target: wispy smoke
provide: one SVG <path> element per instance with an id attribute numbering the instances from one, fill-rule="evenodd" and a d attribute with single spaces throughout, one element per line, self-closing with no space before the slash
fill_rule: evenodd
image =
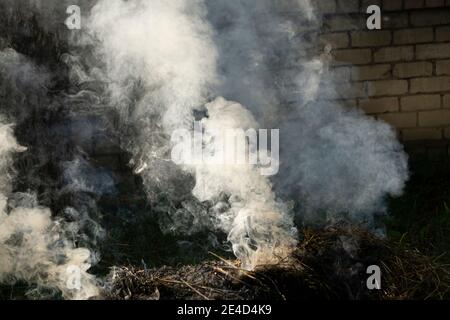
<path id="1" fill-rule="evenodd" d="M 76 201 L 68 201 L 72 206 L 65 208 L 64 213 L 53 212 L 54 200 L 58 201 L 58 195 L 71 191 L 75 196 L 80 196 L 82 191 L 70 184 L 70 175 L 66 175 L 67 188 L 54 191 L 58 182 L 48 171 L 61 166 L 56 173 L 56 179 L 63 162 L 73 158 L 76 151 L 70 150 L 71 138 L 66 134 L 71 128 L 65 128 L 63 123 L 53 126 L 52 111 L 61 110 L 61 102 L 68 103 L 74 101 L 64 94 L 60 96 L 49 91 L 61 80 L 61 69 L 50 70 L 52 66 L 48 67 L 17 51 L 20 50 L 34 56 L 40 56 L 32 50 L 46 42 L 44 29 L 53 27 L 45 18 L 51 17 L 49 10 L 41 11 L 44 19 L 28 19 L 15 29 L 15 18 L 20 19 L 31 14 L 36 18 L 35 6 L 39 3 L 9 2 L 1 3 L 4 18 L 1 26 L 3 30 L 8 30 L 1 39 L 5 49 L 0 50 L 0 90 L 1 94 L 0 149 L 0 282 L 11 284 L 18 282 L 26 282 L 34 289 L 27 292 L 28 297 L 36 298 L 61 296 L 67 299 L 87 299 L 99 294 L 97 279 L 86 271 L 96 262 L 96 257 L 90 249 L 81 247 L 80 243 L 92 243 L 96 232 L 90 233 L 89 240 L 84 241 L 88 218 L 84 215 L 88 210 L 77 205 Z M 21 36 L 33 39 L 25 49 L 21 45 Z M 13 132 L 18 133 L 28 148 L 20 147 Z M 77 182 L 86 177 L 78 175 Z M 34 38 L 40 32 L 39 41 Z M 8 122 L 16 125 L 14 130 Z M 49 60 L 55 57 L 50 55 Z"/>
<path id="2" fill-rule="evenodd" d="M 32 195 L 21 195 L 15 199 L 20 201 L 11 201 L 8 206 L 8 196 L 10 191 L 11 167 L 11 157 L 14 152 L 25 152 L 26 149 L 18 145 L 13 135 L 11 126 L 0 123 L 0 171 L 2 175 L 0 201 L 0 282 L 26 281 L 44 288 L 58 288 L 65 298 L 80 299 L 85 299 L 98 295 L 98 289 L 94 277 L 86 272 L 90 267 L 90 254 L 89 250 L 75 247 L 73 243 L 65 235 L 68 231 L 62 221 L 53 220 L 49 209 L 38 205 L 37 199 Z M 73 276 L 75 281 L 79 281 L 79 289 L 70 285 Z M 77 274 L 69 273 L 73 269 Z"/>
<path id="3" fill-rule="evenodd" d="M 196 166 L 196 185 L 193 190 L 193 194 L 201 201 L 211 201 L 215 204 L 211 211 L 218 217 L 220 228 L 228 233 L 228 239 L 232 244 L 235 255 L 241 259 L 245 268 L 251 269 L 261 264 L 276 263 L 278 259 L 287 257 L 291 249 L 295 247 L 296 241 L 296 233 L 290 213 L 286 205 L 278 201 L 269 180 L 254 165 L 242 164 L 214 165 L 202 164 Z M 217 128 L 246 130 L 257 127 L 256 121 L 246 109 L 237 103 L 227 101 L 223 98 L 219 98 L 206 105 L 209 117 L 203 121 L 207 135 Z M 221 138 L 220 134 L 210 133 L 213 139 Z M 230 197 L 226 200 L 219 200 L 222 193 Z M 255 151 L 250 150 L 250 155 Z"/>
<path id="4" fill-rule="evenodd" d="M 179 170 L 172 164 L 167 162 L 170 152 L 170 132 L 175 129 L 192 126 L 192 115 L 194 110 L 205 103 L 208 89 L 215 80 L 216 54 L 211 40 L 212 32 L 205 20 L 205 11 L 200 1 L 137 1 L 127 2 L 115 1 L 99 1 L 90 14 L 88 27 L 98 42 L 93 42 L 106 65 L 104 77 L 100 80 L 109 82 L 110 103 L 118 108 L 122 125 L 132 132 L 124 141 L 125 148 L 133 154 L 136 171 L 141 173 L 150 195 L 154 192 L 155 188 L 170 192 L 167 183 L 179 175 Z"/>
<path id="5" fill-rule="evenodd" d="M 218 80 L 216 47 L 213 30 L 206 20 L 206 8 L 201 1 L 137 1 L 133 2 L 113 1 L 101 1 L 93 8 L 89 26 L 94 37 L 98 40 L 106 65 L 106 77 L 112 81 L 110 87 L 112 102 L 124 113 L 130 115 L 123 120 L 137 130 L 137 135 L 130 137 L 128 149 L 136 156 L 137 172 L 141 174 L 149 190 L 153 191 L 155 183 L 162 192 L 169 192 L 171 175 L 177 173 L 177 169 L 164 169 L 174 164 L 166 164 L 171 147 L 169 138 L 175 129 L 185 128 L 193 131 L 194 110 L 206 110 L 208 117 L 205 121 L 207 131 L 216 126 L 221 129 L 247 128 L 257 124 L 246 109 L 238 104 L 219 99 L 205 106 Z M 191 193 L 201 202 L 209 201 L 222 210 L 211 209 L 220 222 L 214 227 L 226 232 L 236 254 L 247 268 L 252 268 L 258 264 L 274 262 L 276 257 L 284 257 L 295 243 L 293 223 L 278 203 L 267 179 L 260 176 L 258 171 L 248 166 L 217 167 L 201 166 L 183 168 L 195 176 L 196 183 Z M 229 199 L 224 203 L 217 200 L 224 193 Z"/>
<path id="6" fill-rule="evenodd" d="M 363 112 L 326 100 L 341 95 L 345 96 L 345 92 L 337 92 L 339 79 L 328 69 L 331 49 L 327 46 L 321 48 L 316 40 L 316 33 L 321 24 L 319 12 L 315 12 L 310 1 L 292 1 L 278 11 L 267 4 L 244 1 L 219 1 L 207 2 L 210 18 L 218 33 L 215 40 L 219 49 L 219 60 L 221 81 L 216 91 L 234 100 L 242 102 L 248 107 L 262 125 L 269 128 L 280 128 L 281 150 L 281 172 L 274 178 L 275 193 L 287 201 L 292 200 L 296 202 L 298 222 L 324 224 L 340 221 L 363 224 L 370 228 L 374 227 L 373 221 L 374 213 L 385 213 L 385 197 L 400 195 L 408 176 L 407 159 L 402 147 L 396 138 L 394 130 L 384 123 L 365 116 Z M 283 10 L 293 11 L 297 14 L 283 14 Z"/>
<path id="7" fill-rule="evenodd" d="M 407 161 L 393 130 L 385 124 L 366 117 L 359 111 L 348 109 L 322 99 L 334 95 L 333 77 L 328 73 L 329 49 L 318 53 L 313 31 L 319 26 L 318 17 L 308 1 L 296 1 L 300 14 L 293 17 L 278 14 L 272 5 L 265 2 L 229 1 L 129 1 L 98 1 L 90 16 L 88 27 L 92 43 L 105 64 L 103 81 L 109 81 L 110 101 L 122 113 L 122 122 L 128 134 L 125 146 L 134 155 L 133 164 L 144 179 L 150 199 L 156 200 L 163 193 L 172 201 L 200 201 L 211 205 L 196 221 L 211 220 L 200 224 L 225 231 L 237 255 L 249 269 L 258 264 L 273 261 L 278 249 L 292 247 L 296 241 L 289 201 L 294 201 L 299 222 L 324 224 L 341 220 L 373 226 L 373 214 L 384 212 L 384 197 L 400 194 L 407 175 Z M 207 165 L 176 167 L 169 159 L 171 147 L 169 137 L 175 129 L 184 128 L 193 131 L 193 123 L 198 112 L 205 115 L 206 131 L 213 126 L 247 129 L 250 125 L 281 129 L 281 172 L 272 182 L 258 175 L 254 167 L 212 167 Z M 210 99 L 221 96 L 240 103 L 233 103 L 221 98 L 207 104 Z M 179 185 L 184 181 L 188 186 L 181 194 Z M 196 199 L 187 200 L 191 190 Z"/>
<path id="8" fill-rule="evenodd" d="M 78 249 L 79 242 L 94 248 L 104 234 L 96 208 L 97 201 L 102 195 L 114 193 L 116 181 L 111 173 L 90 163 L 88 139 L 97 134 L 99 123 L 84 121 L 86 114 L 108 119 L 111 114 L 118 114 L 117 132 L 122 148 L 131 154 L 130 164 L 143 181 L 145 190 L 154 210 L 165 214 L 159 219 L 163 231 L 191 234 L 205 230 L 215 233 L 225 232 L 235 254 L 249 270 L 260 264 L 275 263 L 286 257 L 297 242 L 295 223 L 325 225 L 339 221 L 361 224 L 376 231 L 376 215 L 385 213 L 385 197 L 400 195 L 408 175 L 406 156 L 392 129 L 386 124 L 367 117 L 361 112 L 326 100 L 337 95 L 334 75 L 328 71 L 330 47 L 318 48 L 316 33 L 320 25 L 320 15 L 308 0 L 282 1 L 289 4 L 280 9 L 274 1 L 186 0 L 100 0 L 89 2 L 81 1 L 84 11 L 82 30 L 69 35 L 53 52 L 52 73 L 9 48 L 0 52 L 0 70 L 2 74 L 6 115 L 17 123 L 33 117 L 27 106 L 39 111 L 58 110 L 61 117 L 47 126 L 47 119 L 36 128 L 35 165 L 31 165 L 25 180 L 60 197 L 71 196 L 54 219 L 35 197 L 12 195 L 12 152 L 20 150 L 9 127 L 2 126 L 0 151 L 2 156 L 0 186 L 2 196 L 0 232 L 0 280 L 20 279 L 46 287 L 57 287 L 67 298 L 87 298 L 97 293 L 94 279 L 86 272 L 93 255 L 86 249 Z M 203 124 L 203 133 L 211 141 L 219 139 L 214 130 L 261 128 L 280 130 L 280 171 L 275 177 L 262 176 L 257 165 L 175 164 L 171 159 L 173 144 L 171 137 L 175 130 L 184 129 L 195 135 L 195 119 Z M 46 22 L 60 4 L 35 0 L 32 4 L 42 18 L 36 23 L 44 30 L 59 30 L 58 25 Z M 83 291 L 73 292 L 64 287 L 64 267 L 75 265 L 82 269 Z M 33 173 L 48 163 L 54 163 L 60 179 L 50 187 Z M 3 46 L 15 41 L 10 36 L 0 39 Z M 206 140 L 201 149 L 211 151 L 211 144 Z M 58 13 L 64 21 L 64 6 Z M 64 90 L 57 86 L 64 81 Z M 284 14 L 290 10 L 297 14 Z M 14 7 L 12 1 L 6 7 Z"/>

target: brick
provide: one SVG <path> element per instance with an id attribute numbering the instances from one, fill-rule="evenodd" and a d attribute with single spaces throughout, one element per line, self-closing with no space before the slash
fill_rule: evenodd
<path id="1" fill-rule="evenodd" d="M 418 45 L 416 48 L 416 55 L 417 59 L 425 59 L 423 60 L 431 59 L 435 59 L 450 58 L 450 43 L 446 43 L 442 44 L 436 44 Z"/>
<path id="2" fill-rule="evenodd" d="M 340 15 L 338 16 L 331 16 L 324 19 L 324 30 L 336 31 L 357 30 L 366 25 L 366 20 L 361 16 L 356 17 Z"/>
<path id="3" fill-rule="evenodd" d="M 372 58 L 372 54 L 370 49 L 344 49 L 342 50 L 336 50 L 333 52 L 335 63 L 339 65 L 350 64 L 358 65 L 363 64 L 367 64 L 371 62 Z"/>
<path id="4" fill-rule="evenodd" d="M 414 47 L 410 46 L 403 47 L 390 47 L 382 48 L 374 52 L 374 58 L 375 62 L 384 62 L 407 61 L 411 61 L 414 57 Z"/>
<path id="5" fill-rule="evenodd" d="M 432 28 L 415 28 L 409 29 L 399 30 L 394 32 L 394 44 L 408 44 L 421 43 L 432 42 L 434 36 Z"/>
<path id="6" fill-rule="evenodd" d="M 331 68 L 330 71 L 330 75 L 335 82 L 337 83 L 341 82 L 350 81 L 351 79 L 351 71 L 350 67 L 337 67 L 335 68 Z"/>
<path id="7" fill-rule="evenodd" d="M 408 89 L 408 82 L 405 80 L 382 80 L 376 81 L 369 82 L 368 88 L 368 92 L 369 96 L 386 96 L 399 95 L 407 93 Z"/>
<path id="8" fill-rule="evenodd" d="M 450 95 L 445 95 L 443 99 L 443 107 L 446 108 L 450 108 Z"/>
<path id="9" fill-rule="evenodd" d="M 402 9 L 402 6 L 403 0 L 383 0 L 382 10 L 385 11 L 397 11 Z"/>
<path id="10" fill-rule="evenodd" d="M 391 42 L 392 37 L 390 31 L 356 31 L 351 33 L 352 45 L 354 47 L 366 47 L 383 46 L 388 46 Z"/>
<path id="11" fill-rule="evenodd" d="M 393 13 L 383 13 L 382 24 L 382 29 L 394 29 L 405 28 L 409 27 L 409 18 L 408 13 L 402 13 L 397 12 Z"/>
<path id="12" fill-rule="evenodd" d="M 402 138 L 404 141 L 425 140 L 438 140 L 442 139 L 442 131 L 441 129 L 431 128 L 415 128 L 411 129 L 404 129 L 400 132 L 402 132 Z"/>
<path id="13" fill-rule="evenodd" d="M 450 60 L 444 60 L 442 61 L 437 61 L 436 64 L 436 71 L 437 75 L 450 75 Z"/>
<path id="14" fill-rule="evenodd" d="M 440 109 L 441 105 L 441 99 L 440 95 L 417 95 L 413 96 L 401 97 L 401 110 L 404 111 L 430 110 L 435 109 Z"/>
<path id="15" fill-rule="evenodd" d="M 362 81 L 357 83 L 342 83 L 335 86 L 333 90 L 325 91 L 323 95 L 324 99 L 344 99 L 361 98 L 367 96 L 366 91 L 366 85 Z"/>
<path id="16" fill-rule="evenodd" d="M 437 27 L 436 30 L 436 40 L 441 42 L 450 41 L 450 26 L 446 26 L 444 27 Z"/>
<path id="17" fill-rule="evenodd" d="M 325 14 L 335 13 L 336 11 L 336 4 L 335 0 L 316 0 L 311 3 L 314 5 L 318 12 Z"/>
<path id="18" fill-rule="evenodd" d="M 450 23 L 450 9 L 438 9 L 434 10 L 417 11 L 411 12 L 410 19 L 412 26 L 430 26 L 448 24 Z"/>
<path id="19" fill-rule="evenodd" d="M 429 62 L 414 62 L 410 63 L 402 63 L 394 65 L 393 75 L 398 78 L 410 78 L 422 76 L 428 76 L 432 75 L 433 69 L 433 64 Z"/>
<path id="20" fill-rule="evenodd" d="M 386 79 L 390 77 L 391 73 L 391 65 L 387 64 L 382 65 L 375 65 L 356 67 L 352 67 L 352 80 L 358 81 L 371 80 L 377 80 Z"/>
<path id="21" fill-rule="evenodd" d="M 399 103 L 397 97 L 388 97 L 384 98 L 365 99 L 359 101 L 359 107 L 367 113 L 370 114 L 377 114 L 382 113 L 399 111 Z"/>
<path id="22" fill-rule="evenodd" d="M 378 115 L 378 118 L 392 125 L 393 127 L 398 128 L 412 128 L 416 127 L 417 123 L 417 114 L 415 113 L 388 113 L 386 114 Z"/>
<path id="23" fill-rule="evenodd" d="M 445 0 L 425 0 L 425 6 L 429 8 L 441 7 L 445 6 Z"/>
<path id="24" fill-rule="evenodd" d="M 450 110 L 438 110 L 434 111 L 427 111 L 419 112 L 419 126 L 422 127 L 433 127 L 450 126 Z"/>
<path id="25" fill-rule="evenodd" d="M 382 0 L 361 0 L 361 12 L 366 13 L 369 6 L 374 5 L 378 5 L 378 6 L 382 7 Z"/>
<path id="26" fill-rule="evenodd" d="M 346 84 L 346 83 L 338 85 L 335 88 L 337 92 L 341 95 L 341 97 L 346 99 L 353 98 L 358 98 L 365 97 L 367 96 L 366 89 L 366 85 L 367 84 L 359 82 L 361 83 L 350 83 Z"/>
<path id="27" fill-rule="evenodd" d="M 410 88 L 410 93 L 428 93 L 435 92 L 450 91 L 450 77 L 430 77 L 428 78 L 419 78 L 411 79 Z"/>
<path id="28" fill-rule="evenodd" d="M 425 5 L 425 1 L 423 0 L 405 0 L 405 9 L 414 9 L 423 8 Z"/>
<path id="29" fill-rule="evenodd" d="M 319 37 L 319 41 L 323 43 L 329 44 L 334 48 L 344 48 L 348 47 L 350 43 L 350 39 L 348 34 L 346 33 L 331 33 L 329 34 L 324 34 Z"/>
<path id="30" fill-rule="evenodd" d="M 359 12 L 359 0 L 336 0 L 337 2 L 337 10 L 335 10 L 339 13 L 352 13 Z"/>

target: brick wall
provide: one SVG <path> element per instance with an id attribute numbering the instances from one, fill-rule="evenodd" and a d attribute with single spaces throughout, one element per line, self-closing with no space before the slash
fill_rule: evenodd
<path id="1" fill-rule="evenodd" d="M 348 104 L 355 105 L 377 118 L 385 120 L 398 129 L 398 135 L 411 153 L 439 157 L 448 155 L 448 147 L 450 140 L 450 0 L 313 0 L 324 15 L 320 38 L 322 43 L 330 43 L 333 47 L 333 60 L 332 69 L 342 82 L 337 99 L 345 100 Z M 377 3 L 382 9 L 382 31 L 369 31 L 366 26 L 367 6 Z"/>

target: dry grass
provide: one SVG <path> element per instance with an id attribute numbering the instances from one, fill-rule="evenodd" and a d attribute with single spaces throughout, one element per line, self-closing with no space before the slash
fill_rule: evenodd
<path id="1" fill-rule="evenodd" d="M 450 266 L 439 263 L 439 258 L 430 258 L 412 249 L 406 248 L 397 243 L 389 243 L 360 230 L 329 229 L 324 231 L 304 230 L 301 243 L 290 259 L 277 265 L 261 266 L 251 272 L 240 269 L 238 261 L 228 261 L 216 256 L 216 260 L 193 266 L 166 267 L 144 270 L 131 267 L 116 268 L 111 272 L 110 279 L 104 294 L 108 299 L 272 299 L 276 300 L 307 299 L 370 299 L 374 300 L 393 299 L 450 299 Z M 373 264 L 379 265 L 382 271 L 382 290 L 368 290 L 366 286 L 366 267 Z"/>

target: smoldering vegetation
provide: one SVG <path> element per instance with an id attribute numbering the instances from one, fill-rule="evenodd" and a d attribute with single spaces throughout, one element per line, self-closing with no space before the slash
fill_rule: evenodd
<path id="1" fill-rule="evenodd" d="M 4 125 L 13 124 L 4 139 L 17 142 L 19 154 L 7 149 L 2 155 L 6 160 L 0 169 L 9 173 L 0 182 L 5 203 L 4 220 L 15 218 L 14 226 L 0 232 L 0 250 L 30 254 L 10 254 L 1 260 L 16 267 L 0 270 L 0 277 L 6 284 L 25 280 L 30 297 L 45 295 L 69 298 L 88 298 L 96 295 L 103 276 L 115 265 L 157 265 L 199 261 L 207 258 L 209 249 L 227 257 L 236 256 L 245 270 L 285 260 L 298 249 L 298 226 L 324 227 L 338 223 L 357 225 L 381 236 L 384 229 L 378 218 L 386 213 L 385 200 L 401 193 L 408 174 L 406 156 L 393 131 L 387 124 L 368 118 L 359 111 L 330 103 L 327 98 L 337 94 L 333 77 L 328 71 L 329 51 L 316 43 L 315 32 L 320 25 L 320 16 L 309 1 L 292 1 L 294 15 L 280 13 L 271 1 L 136 0 L 62 1 L 18 1 L 0 0 L 0 111 Z M 193 122 L 196 118 L 207 126 L 223 128 L 280 128 L 280 172 L 274 177 L 261 177 L 257 166 L 178 166 L 171 161 L 171 135 L 175 129 L 182 128 L 194 133 Z M 65 268 L 69 265 L 80 266 L 86 291 L 67 290 Z M 81 30 L 68 30 L 64 24 L 68 4 L 78 4 L 83 12 Z M 12 241 L 25 231 L 42 241 L 40 248 L 34 248 L 29 240 Z M 15 209 L 24 207 L 34 214 L 14 215 Z M 37 226 L 30 225 L 37 215 L 42 222 Z M 97 279 L 85 272 L 92 266 Z"/>
<path id="2" fill-rule="evenodd" d="M 309 229 L 302 230 L 302 242 L 290 258 L 277 265 L 262 265 L 251 271 L 243 270 L 237 262 L 224 259 L 176 268 L 168 267 L 145 269 L 129 266 L 113 269 L 107 282 L 105 295 L 108 299 L 131 300 L 186 299 L 205 300 L 270 300 L 274 301 L 293 300 L 320 300 L 327 299 L 343 301 L 348 300 L 435 300 L 450 299 L 450 275 L 448 267 L 443 260 L 428 257 L 413 249 L 394 243 L 383 241 L 362 230 L 333 227 L 318 231 Z M 380 264 L 382 275 L 381 290 L 366 290 L 367 275 L 365 266 L 376 264 Z"/>

